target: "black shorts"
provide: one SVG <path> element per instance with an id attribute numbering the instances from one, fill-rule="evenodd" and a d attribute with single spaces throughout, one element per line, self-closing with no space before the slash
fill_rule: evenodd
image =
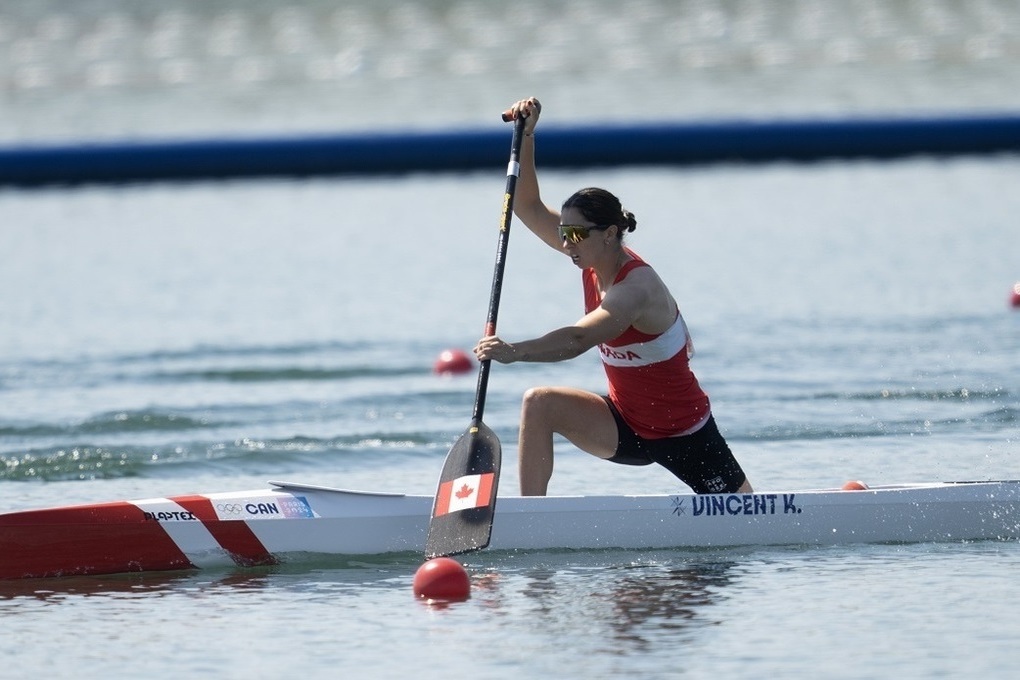
<path id="1" fill-rule="evenodd" d="M 610 400 L 604 397 L 616 421 L 618 429 L 618 443 L 615 455 L 608 460 L 615 463 L 629 465 L 647 465 L 655 463 L 663 466 L 697 493 L 734 493 L 745 483 L 746 476 L 737 462 L 712 417 L 697 431 L 688 435 L 655 439 L 647 439 L 637 435 L 625 421 Z"/>

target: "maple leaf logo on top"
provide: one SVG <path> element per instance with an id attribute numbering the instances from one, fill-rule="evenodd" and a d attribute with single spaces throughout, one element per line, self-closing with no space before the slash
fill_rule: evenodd
<path id="1" fill-rule="evenodd" d="M 464 499 L 468 497 L 473 493 L 474 489 L 466 484 L 464 484 L 459 490 L 455 492 L 456 497 L 460 499 Z"/>

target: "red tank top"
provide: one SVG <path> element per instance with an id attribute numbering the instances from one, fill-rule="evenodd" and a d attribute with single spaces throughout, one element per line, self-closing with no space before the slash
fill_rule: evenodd
<path id="1" fill-rule="evenodd" d="M 630 327 L 618 337 L 598 347 L 609 384 L 609 397 L 624 419 L 636 433 L 645 438 L 654 439 L 680 435 L 702 424 L 710 414 L 710 402 L 689 366 L 688 333 L 678 308 L 674 325 L 659 335 L 650 335 Z M 586 269 L 582 273 L 586 313 L 596 309 L 602 302 L 594 269 Z M 628 253 L 634 258 L 623 266 L 614 280 L 614 284 L 622 282 L 633 269 L 649 265 L 628 249 Z"/>

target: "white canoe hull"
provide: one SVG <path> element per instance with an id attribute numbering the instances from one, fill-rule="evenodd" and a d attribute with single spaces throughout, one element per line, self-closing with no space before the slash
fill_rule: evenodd
<path id="1" fill-rule="evenodd" d="M 432 496 L 361 492 L 275 482 L 272 489 L 148 499 L 0 514 L 0 578 L 9 578 L 271 564 L 307 559 L 309 555 L 364 555 L 423 551 L 433 502 Z M 490 550 L 596 549 L 650 549 L 755 545 L 815 545 L 860 543 L 1013 540 L 1020 538 L 1020 481 L 909 484 L 877 487 L 865 491 L 819 490 L 723 495 L 693 495 L 500 497 L 497 504 Z"/>

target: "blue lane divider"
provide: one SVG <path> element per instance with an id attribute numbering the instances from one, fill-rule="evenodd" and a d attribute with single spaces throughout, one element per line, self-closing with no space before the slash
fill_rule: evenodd
<path id="1" fill-rule="evenodd" d="M 119 183 L 251 177 L 300 177 L 324 175 L 370 176 L 422 172 L 460 172 L 501 167 L 509 141 L 509 129 L 497 128 L 433 132 L 377 133 L 248 139 L 139 141 L 0 147 L 0 185 L 29 187 L 54 184 Z M 678 166 L 724 162 L 753 163 L 781 161 L 806 162 L 842 158 L 886 159 L 914 155 L 982 154 L 1020 151 L 1020 114 L 954 116 L 950 117 L 868 118 L 833 120 L 807 120 L 652 123 L 565 127 L 545 126 L 539 131 L 541 167 L 571 168 L 640 165 Z"/>

